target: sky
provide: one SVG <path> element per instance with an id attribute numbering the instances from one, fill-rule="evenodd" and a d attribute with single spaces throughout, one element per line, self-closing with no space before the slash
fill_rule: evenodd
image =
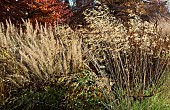
<path id="1" fill-rule="evenodd" d="M 76 0 L 69 0 L 70 6 L 73 6 L 74 5 L 74 1 Z"/>
<path id="2" fill-rule="evenodd" d="M 167 5 L 170 13 L 170 0 L 168 0 L 168 4 Z"/>

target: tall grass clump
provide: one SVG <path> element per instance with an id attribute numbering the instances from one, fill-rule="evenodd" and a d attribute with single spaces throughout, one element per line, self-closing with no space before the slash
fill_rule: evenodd
<path id="1" fill-rule="evenodd" d="M 76 55 L 81 55 L 81 45 L 81 39 L 76 38 L 76 34 L 73 33 L 68 27 L 62 26 L 58 26 L 55 32 L 52 28 L 48 27 L 44 27 L 41 25 L 37 25 L 35 29 L 33 27 L 31 23 L 29 22 L 25 22 L 25 29 L 19 29 L 15 28 L 12 24 L 8 23 L 7 24 L 8 27 L 5 29 L 2 24 L 2 26 L 1 30 L 3 30 L 1 40 L 1 46 L 7 48 L 16 59 L 23 64 L 23 69 L 25 66 L 25 68 L 28 73 L 26 74 L 28 78 L 35 79 L 33 78 L 44 79 L 48 79 L 51 75 L 55 73 L 57 76 L 64 75 L 65 75 L 71 71 L 73 69 L 70 67 L 68 67 L 69 63 L 74 63 L 74 60 L 80 61 L 81 64 L 81 56 L 76 59 Z M 77 68 L 78 67 L 73 67 L 77 64 L 72 64 L 73 68 Z M 69 49 L 73 49 L 70 52 Z M 61 30 L 65 29 L 65 31 Z"/>
<path id="2" fill-rule="evenodd" d="M 122 21 L 110 15 L 107 6 L 102 5 L 90 10 L 88 9 L 84 12 L 86 20 L 89 24 L 88 26 L 91 30 L 90 32 L 85 30 L 80 31 L 85 34 L 85 44 L 86 42 L 85 53 L 87 58 L 85 62 L 91 70 L 97 73 L 98 75 L 107 76 L 109 77 L 112 88 L 112 92 L 116 98 L 113 100 L 104 105 L 106 105 L 108 109 L 124 109 L 131 110 L 138 100 L 141 104 L 145 99 L 149 99 L 157 95 L 165 80 L 169 72 L 169 36 L 163 35 L 156 24 L 141 20 L 140 17 L 134 14 L 129 14 L 128 26 L 123 26 Z M 105 96 L 110 99 L 110 97 Z"/>
<path id="3" fill-rule="evenodd" d="M 67 76 L 70 73 L 77 72 L 83 68 L 82 62 L 81 45 L 82 42 L 78 35 L 72 31 L 69 27 L 63 26 L 58 26 L 54 31 L 54 28 L 46 27 L 37 24 L 35 29 L 29 21 L 25 21 L 24 28 L 16 28 L 12 23 L 8 22 L 6 24 L 7 27 L 5 28 L 4 24 L 1 23 L 0 28 L 0 61 L 1 59 L 0 65 L 1 65 L 0 69 L 1 95 L 1 99 L 8 97 L 10 91 L 15 88 L 14 92 L 19 88 L 32 87 L 36 89 L 43 87 L 43 85 L 49 82 L 49 81 L 53 81 L 63 76 Z M 9 90 L 8 87 L 12 87 Z M 5 103 L 3 100 L 3 104 Z"/>

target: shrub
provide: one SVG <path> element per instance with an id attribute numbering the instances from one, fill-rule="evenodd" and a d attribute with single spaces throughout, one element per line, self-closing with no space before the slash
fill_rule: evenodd
<path id="1" fill-rule="evenodd" d="M 0 54 L 0 106 L 5 105 L 6 101 L 7 103 L 8 101 L 11 97 L 11 92 L 15 91 L 16 90 L 24 85 L 30 81 L 26 78 L 23 68 L 19 65 L 21 65 L 5 48 L 1 47 Z"/>
<path id="2" fill-rule="evenodd" d="M 62 83 L 67 87 L 66 98 L 66 103 L 68 108 L 66 109 L 79 110 L 83 110 L 81 109 L 88 110 L 95 110 L 95 109 L 99 110 L 103 110 L 104 108 L 103 104 L 105 100 L 104 97 L 104 93 L 107 94 L 110 92 L 110 86 L 108 82 L 107 83 L 107 78 L 101 78 L 97 77 L 94 73 L 87 71 L 82 71 L 81 73 L 77 73 L 72 75 L 71 77 L 67 77 L 61 80 L 62 81 L 58 80 Z"/>
<path id="3" fill-rule="evenodd" d="M 10 99 L 10 100 L 6 105 L 5 109 L 10 109 L 12 108 L 14 110 L 24 110 L 22 109 L 31 110 L 52 110 L 56 109 L 60 110 L 64 109 L 62 107 L 64 103 L 63 99 L 64 101 L 65 95 L 64 97 L 65 90 L 62 90 L 53 85 L 44 85 L 44 87 L 40 90 L 36 90 L 33 88 L 28 88 L 24 89 L 17 94 L 17 95 Z"/>
<path id="4" fill-rule="evenodd" d="M 6 106 L 8 107 L 5 109 L 12 108 L 15 110 L 20 110 L 24 109 L 31 110 L 47 110 L 47 109 L 51 110 L 55 109 L 64 110 L 62 109 L 69 110 L 83 110 L 81 109 L 88 110 L 95 110 L 93 109 L 103 110 L 104 94 L 103 95 L 104 91 L 107 95 L 110 92 L 108 84 L 107 86 L 105 80 L 98 79 L 93 73 L 86 71 L 82 71 L 82 72 L 72 75 L 65 77 L 60 78 L 50 84 L 44 85 L 42 89 L 37 90 L 33 88 L 31 89 L 24 89 L 18 94 L 12 98 Z M 103 86 L 100 85 L 102 84 Z"/>
<path id="5" fill-rule="evenodd" d="M 73 16 L 71 11 L 66 4 L 59 0 L 46 0 L 48 1 L 40 0 L 32 0 L 34 1 L 26 0 L 1 0 L 0 3 L 1 10 L 2 10 L 0 14 L 2 16 L 0 20 L 0 22 L 6 23 L 5 22 L 10 19 L 12 23 L 13 23 L 17 26 L 20 26 L 21 23 L 23 23 L 22 19 L 26 20 L 29 19 L 35 24 L 36 21 L 43 24 L 52 25 L 54 26 L 55 25 L 58 23 L 63 23 L 68 21 L 69 17 Z"/>
<path id="6" fill-rule="evenodd" d="M 30 8 L 27 4 L 27 3 L 31 3 L 31 1 L 29 0 L 1 0 L 0 3 L 0 10 L 3 10 L 0 13 L 1 19 L 0 17 L 0 22 L 1 22 L 5 23 L 7 19 L 8 20 L 10 19 L 12 22 L 13 23 L 17 25 L 18 25 L 22 22 L 22 18 L 25 19 L 29 18 L 29 14 L 31 13 L 31 9 Z"/>
<path id="7" fill-rule="evenodd" d="M 155 96 L 158 91 L 159 87 L 163 84 L 166 78 L 169 71 L 169 36 L 162 36 L 155 25 L 143 20 L 138 16 L 133 14 L 128 15 L 130 18 L 128 22 L 129 27 L 124 26 L 121 21 L 110 15 L 109 10 L 107 6 L 100 6 L 93 9 L 88 9 L 84 12 L 86 21 L 90 24 L 88 26 L 91 30 L 90 32 L 84 29 L 80 30 L 83 34 L 86 34 L 85 39 L 86 47 L 86 58 L 87 58 L 86 62 L 90 69 L 95 72 L 99 75 L 106 75 L 110 77 L 112 81 L 111 82 L 113 85 L 113 89 L 112 87 L 113 92 L 117 98 L 118 102 L 118 106 L 124 101 L 123 103 L 126 103 L 126 108 L 129 110 L 132 103 L 136 102 L 137 100 L 142 101 L 146 97 L 150 97 Z"/>
<path id="8" fill-rule="evenodd" d="M 60 1 L 61 0 L 48 0 L 46 1 L 35 1 L 35 3 L 31 4 L 30 5 L 30 6 L 33 11 L 32 14 L 33 12 L 33 16 L 34 17 L 30 18 L 32 22 L 36 22 L 37 21 L 43 24 L 47 23 L 45 24 L 49 25 L 50 24 L 55 26 L 57 23 L 61 23 L 68 22 L 69 18 L 72 16 L 72 12 L 71 11 L 65 3 Z"/>
<path id="9" fill-rule="evenodd" d="M 167 1 L 162 2 L 164 1 L 157 2 L 154 0 L 147 1 L 141 0 L 97 0 L 96 2 L 95 0 L 95 5 L 92 5 L 88 4 L 82 7 L 80 7 L 73 13 L 75 13 L 71 19 L 70 21 L 70 25 L 73 29 L 78 28 L 78 30 L 80 25 L 86 27 L 88 24 L 84 18 L 85 17 L 82 13 L 87 9 L 92 9 L 96 7 L 94 6 L 101 6 L 105 5 L 109 7 L 108 8 L 110 15 L 117 18 L 122 20 L 126 27 L 128 27 L 128 23 L 127 23 L 131 18 L 131 17 L 127 15 L 132 14 L 138 15 L 143 21 L 151 21 L 154 19 L 159 19 L 160 15 L 162 17 L 168 18 L 169 14 L 168 7 L 165 5 L 167 5 Z M 97 8 L 96 10 L 98 10 Z"/>
<path id="10" fill-rule="evenodd" d="M 168 9 L 166 5 L 167 5 L 167 1 L 163 1 L 151 0 L 147 1 L 141 0 L 105 0 L 102 2 L 108 6 L 111 13 L 118 18 L 120 18 L 125 21 L 129 20 L 128 19 L 128 14 L 135 14 L 141 17 L 141 19 L 146 20 L 148 21 L 154 19 L 152 18 L 156 18 L 160 16 L 164 16 L 164 17 L 168 15 Z"/>

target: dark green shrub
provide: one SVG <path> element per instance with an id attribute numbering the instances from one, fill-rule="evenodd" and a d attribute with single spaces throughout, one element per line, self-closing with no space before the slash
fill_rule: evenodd
<path id="1" fill-rule="evenodd" d="M 23 110 L 55 110 L 53 109 L 62 110 L 90 110 L 103 110 L 104 108 L 103 103 L 105 99 L 104 94 L 108 94 L 110 89 L 109 90 L 109 86 L 105 85 L 104 84 L 103 80 L 98 78 L 92 73 L 87 71 L 83 71 L 83 72 L 74 74 L 66 77 L 60 78 L 59 80 L 55 81 L 53 79 L 53 84 L 47 84 L 42 87 L 36 88 L 28 88 L 24 89 L 15 96 L 6 104 L 6 108 L 4 109 Z"/>
<path id="2" fill-rule="evenodd" d="M 64 97 L 65 90 L 60 90 L 54 86 L 47 86 L 40 90 L 37 91 L 33 89 L 23 89 L 18 95 L 13 97 L 10 102 L 5 106 L 7 106 L 6 109 L 21 110 L 53 110 L 55 109 L 60 110 L 60 109 L 62 110 L 62 104 Z"/>
<path id="3" fill-rule="evenodd" d="M 15 91 L 18 88 L 22 86 L 26 83 L 29 81 L 25 78 L 24 71 L 19 62 L 17 62 L 17 60 L 6 48 L 0 47 L 0 106 L 5 104 L 11 96 L 11 91 Z"/>
<path id="4" fill-rule="evenodd" d="M 67 79 L 63 82 L 66 82 L 67 91 L 66 96 L 67 107 L 74 110 L 101 110 L 105 109 L 103 108 L 104 94 L 103 95 L 104 90 L 103 90 L 104 88 L 99 86 L 99 82 L 100 83 L 106 86 L 102 80 L 98 81 L 100 80 L 92 73 L 88 71 L 83 71 L 82 73 L 78 73 L 71 76 L 69 80 Z M 106 87 L 105 89 L 106 91 L 110 89 Z"/>

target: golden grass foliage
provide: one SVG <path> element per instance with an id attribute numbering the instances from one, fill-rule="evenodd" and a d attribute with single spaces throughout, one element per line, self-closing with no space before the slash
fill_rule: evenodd
<path id="1" fill-rule="evenodd" d="M 77 35 L 70 29 L 68 27 L 62 26 L 58 26 L 55 32 L 51 27 L 44 27 L 38 24 L 34 30 L 33 25 L 29 22 L 25 22 L 25 28 L 27 29 L 20 29 L 15 28 L 12 24 L 8 23 L 6 30 L 3 25 L 2 23 L 1 28 L 1 47 L 6 48 L 7 52 L 8 52 L 13 55 L 13 57 L 17 59 L 18 62 L 22 63 L 22 66 L 27 73 L 27 75 L 26 73 L 27 78 L 35 78 L 48 79 L 52 74 L 56 74 L 57 76 L 64 75 L 68 74 L 72 70 L 76 68 L 77 70 L 78 68 L 76 63 L 79 63 L 79 67 L 81 62 L 81 38 L 76 38 Z M 69 68 L 70 63 L 73 63 L 71 68 L 70 66 Z"/>
<path id="2" fill-rule="evenodd" d="M 0 61 L 1 68 L 0 66 L 1 88 L 1 93 L 3 93 L 3 85 L 7 83 L 14 84 L 18 87 L 22 87 L 25 83 L 28 84 L 32 82 L 36 84 L 50 80 L 53 78 L 58 78 L 62 76 L 66 76 L 69 73 L 76 72 L 83 68 L 82 62 L 81 43 L 82 43 L 81 38 L 68 27 L 64 26 L 57 26 L 56 31 L 49 27 L 47 28 L 37 24 L 36 28 L 33 28 L 32 24 L 28 21 L 29 22 L 25 22 L 25 29 L 19 29 L 15 27 L 9 22 L 7 22 L 7 27 L 6 29 L 2 23 L 0 26 Z"/>

